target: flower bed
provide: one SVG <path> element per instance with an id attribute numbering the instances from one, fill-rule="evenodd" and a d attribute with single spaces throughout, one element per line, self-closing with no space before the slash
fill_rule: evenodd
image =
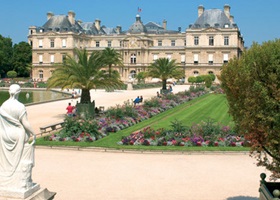
<path id="1" fill-rule="evenodd" d="M 126 137 L 123 137 L 121 141 L 118 142 L 119 145 L 129 145 L 162 146 L 233 146 L 231 147 L 240 146 L 248 146 L 249 142 L 242 137 L 237 135 L 230 127 L 221 125 L 215 123 L 210 119 L 206 122 L 202 122 L 199 124 L 193 124 L 190 128 L 184 127 L 179 121 L 172 122 L 172 129 L 170 130 L 161 129 L 155 130 L 149 127 L 147 127 L 142 130 L 133 133 Z"/>
<path id="2" fill-rule="evenodd" d="M 45 140 L 52 141 L 59 141 L 92 142 L 107 136 L 111 133 L 114 133 L 147 119 L 167 110 L 175 107 L 181 104 L 196 98 L 207 93 L 203 88 L 192 88 L 188 91 L 180 92 L 176 94 L 170 94 L 166 95 L 161 98 L 154 97 L 149 100 L 147 100 L 141 105 L 134 106 L 133 104 L 128 101 L 122 105 L 118 105 L 110 108 L 106 111 L 105 116 L 97 120 L 95 119 L 87 119 L 87 120 L 77 117 L 74 118 L 68 117 L 65 120 L 65 126 L 59 133 L 48 136 L 45 137 Z"/>

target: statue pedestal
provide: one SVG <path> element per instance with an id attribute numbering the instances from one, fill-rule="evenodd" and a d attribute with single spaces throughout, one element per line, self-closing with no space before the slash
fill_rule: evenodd
<path id="1" fill-rule="evenodd" d="M 56 194 L 55 192 L 50 192 L 47 188 L 41 189 L 40 190 L 40 185 L 36 183 L 32 187 L 27 190 L 0 190 L 0 200 L 49 200 L 53 199 Z"/>
<path id="2" fill-rule="evenodd" d="M 0 193 L 0 200 L 52 200 L 56 194 L 55 192 L 50 192 L 47 188 L 41 189 L 39 184 L 35 184 L 33 187 L 26 191 L 5 191 L 1 190 Z"/>

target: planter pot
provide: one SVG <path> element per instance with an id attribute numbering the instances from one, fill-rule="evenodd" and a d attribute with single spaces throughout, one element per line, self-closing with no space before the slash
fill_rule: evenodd
<path id="1" fill-rule="evenodd" d="M 280 194 L 280 182 L 265 182 L 266 174 L 262 173 L 260 176 L 261 178 L 259 192 L 260 194 L 259 199 L 262 200 L 280 200 L 279 198 Z"/>
<path id="2" fill-rule="evenodd" d="M 87 103 L 81 104 L 83 103 L 77 103 L 77 105 L 76 106 L 78 115 L 85 119 L 88 118 L 93 118 L 95 115 L 95 103 L 94 101 L 91 103 L 89 103 L 85 104 Z"/>

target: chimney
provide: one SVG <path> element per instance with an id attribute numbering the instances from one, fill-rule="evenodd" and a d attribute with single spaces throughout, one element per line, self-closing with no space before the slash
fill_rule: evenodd
<path id="1" fill-rule="evenodd" d="M 225 4 L 224 7 L 224 12 L 226 16 L 230 19 L 230 6 L 227 4 Z"/>
<path id="2" fill-rule="evenodd" d="M 233 23 L 234 23 L 234 16 L 231 15 L 230 18 L 230 22 Z"/>
<path id="3" fill-rule="evenodd" d="M 167 28 L 167 21 L 165 20 L 163 20 L 163 27 L 165 31 Z"/>
<path id="4" fill-rule="evenodd" d="M 198 8 L 198 17 L 199 17 L 203 14 L 204 10 L 204 6 L 203 5 L 199 5 Z"/>
<path id="5" fill-rule="evenodd" d="M 48 12 L 47 15 L 47 20 L 48 20 L 53 16 L 55 15 L 51 12 Z"/>
<path id="6" fill-rule="evenodd" d="M 84 22 L 82 20 L 77 20 L 78 24 L 80 25 Z"/>
<path id="7" fill-rule="evenodd" d="M 101 20 L 97 19 L 95 21 L 95 26 L 98 31 L 100 31 L 100 28 Z"/>
<path id="8" fill-rule="evenodd" d="M 71 24 L 74 25 L 75 23 L 75 12 L 73 11 L 69 11 L 68 14 L 68 18 Z"/>
<path id="9" fill-rule="evenodd" d="M 122 27 L 118 25 L 116 28 L 117 35 L 118 34 L 120 34 L 122 30 Z"/>

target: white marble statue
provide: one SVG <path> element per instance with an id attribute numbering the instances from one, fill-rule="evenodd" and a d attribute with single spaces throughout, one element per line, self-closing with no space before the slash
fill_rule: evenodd
<path id="1" fill-rule="evenodd" d="M 28 121 L 27 116 L 26 110 L 24 105 L 18 101 L 18 97 L 21 90 L 19 85 L 14 84 L 9 87 L 10 98 L 4 102 L 0 108 L 0 190 L 17 191 L 24 191 L 30 189 L 33 185 L 31 177 L 32 171 L 34 164 L 34 145 L 36 137 Z M 33 136 L 32 144 L 28 142 L 31 135 Z"/>

